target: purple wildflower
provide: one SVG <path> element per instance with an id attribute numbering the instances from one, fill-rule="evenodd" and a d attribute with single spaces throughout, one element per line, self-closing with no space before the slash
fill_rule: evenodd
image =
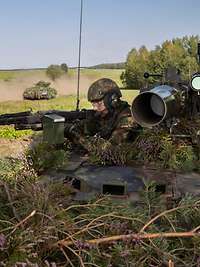
<path id="1" fill-rule="evenodd" d="M 4 247 L 6 243 L 6 239 L 5 235 L 1 234 L 0 235 L 0 249 L 4 248 Z"/>

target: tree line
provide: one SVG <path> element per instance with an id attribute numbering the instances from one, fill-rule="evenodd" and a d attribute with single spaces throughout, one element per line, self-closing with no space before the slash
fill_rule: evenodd
<path id="1" fill-rule="evenodd" d="M 125 67 L 125 63 L 123 62 L 119 62 L 121 63 L 104 63 L 89 67 L 91 69 L 124 69 Z"/>
<path id="2" fill-rule="evenodd" d="M 154 73 L 158 74 L 163 73 L 164 69 L 170 66 L 175 67 L 180 70 L 182 79 L 187 80 L 191 77 L 192 74 L 200 70 L 199 68 L 197 52 L 197 44 L 200 40 L 200 35 L 194 36 L 185 36 L 182 38 L 175 38 L 171 40 L 167 40 L 163 42 L 160 46 L 156 46 L 154 50 L 149 50 L 144 46 L 142 46 L 138 49 L 134 48 L 128 53 L 125 65 L 125 70 L 126 71 L 122 72 L 121 79 L 125 87 L 132 88 L 140 88 L 145 85 L 144 72 Z M 153 78 L 151 78 L 150 82 L 154 82 Z"/>
<path id="3" fill-rule="evenodd" d="M 49 78 L 54 81 L 59 78 L 64 74 L 68 72 L 68 65 L 65 63 L 60 64 L 62 65 L 57 65 L 55 64 L 49 65 L 47 69 L 46 68 L 46 73 Z"/>

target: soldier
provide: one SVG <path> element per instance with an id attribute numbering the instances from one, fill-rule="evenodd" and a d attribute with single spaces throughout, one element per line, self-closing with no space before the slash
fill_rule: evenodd
<path id="1" fill-rule="evenodd" d="M 65 136 L 70 138 L 73 142 L 78 143 L 85 143 L 85 137 L 90 136 L 96 136 L 108 140 L 112 144 L 117 144 L 125 142 L 130 142 L 133 138 L 134 135 L 133 130 L 136 126 L 131 115 L 130 107 L 128 103 L 120 99 L 122 95 L 119 88 L 115 82 L 110 79 L 103 78 L 96 81 L 89 87 L 88 94 L 88 100 L 92 105 L 95 112 L 93 116 L 85 121 L 81 121 L 78 125 L 71 126 L 67 125 L 65 131 Z"/>

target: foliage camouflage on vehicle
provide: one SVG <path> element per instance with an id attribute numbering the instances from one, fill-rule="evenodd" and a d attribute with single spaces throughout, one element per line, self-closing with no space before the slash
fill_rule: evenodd
<path id="1" fill-rule="evenodd" d="M 23 98 L 26 99 L 34 100 L 47 99 L 51 99 L 56 97 L 57 93 L 56 89 L 50 87 L 50 83 L 48 82 L 43 81 L 39 81 L 33 86 L 29 88 L 25 89 L 24 93 L 23 94 Z"/>
<path id="2" fill-rule="evenodd" d="M 194 147 L 189 140 L 173 139 L 170 135 L 165 132 L 158 132 L 150 130 L 146 130 L 137 137 L 133 143 L 129 144 L 113 145 L 108 142 L 100 138 L 90 138 L 90 146 L 88 146 L 89 154 L 91 162 L 101 165 L 110 165 L 121 166 L 129 164 L 130 165 L 142 165 L 151 166 L 153 165 L 159 168 L 189 171 L 196 170 L 198 169 L 199 161 L 198 159 L 199 155 L 199 151 L 195 145 Z"/>

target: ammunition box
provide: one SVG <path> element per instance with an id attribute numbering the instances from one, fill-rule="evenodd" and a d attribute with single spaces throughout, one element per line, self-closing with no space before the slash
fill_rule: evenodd
<path id="1" fill-rule="evenodd" d="M 61 116 L 54 114 L 48 114 L 43 117 L 43 122 L 42 120 L 43 126 L 43 140 L 49 143 L 50 144 L 62 144 L 64 141 L 64 128 L 65 118 Z"/>

